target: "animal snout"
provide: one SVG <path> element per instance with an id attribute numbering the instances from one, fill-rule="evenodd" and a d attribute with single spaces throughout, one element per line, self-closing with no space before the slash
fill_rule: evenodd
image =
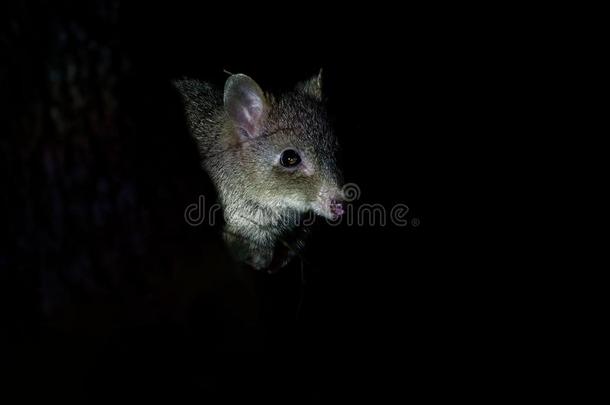
<path id="1" fill-rule="evenodd" d="M 340 217 L 345 213 L 344 204 L 344 197 L 340 189 L 336 187 L 323 187 L 319 192 L 317 200 L 314 204 L 314 210 L 320 215 L 332 220 L 338 219 Z"/>
<path id="2" fill-rule="evenodd" d="M 330 210 L 333 217 L 337 218 L 341 216 L 345 213 L 344 207 L 342 201 L 336 199 L 332 199 L 330 205 Z"/>

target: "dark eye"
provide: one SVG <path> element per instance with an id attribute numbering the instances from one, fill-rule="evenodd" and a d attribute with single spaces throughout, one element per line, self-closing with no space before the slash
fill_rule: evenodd
<path id="1" fill-rule="evenodd" d="M 295 150 L 289 149 L 288 149 L 281 154 L 280 159 L 280 163 L 283 167 L 290 168 L 297 166 L 301 161 L 301 157 L 299 155 Z"/>

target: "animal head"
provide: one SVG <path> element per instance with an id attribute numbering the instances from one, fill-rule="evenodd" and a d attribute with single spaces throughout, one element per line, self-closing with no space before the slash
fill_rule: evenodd
<path id="1" fill-rule="evenodd" d="M 341 174 L 336 161 L 338 143 L 329 122 L 321 90 L 321 75 L 299 84 L 292 91 L 274 96 L 264 92 L 254 80 L 243 74 L 233 74 L 226 81 L 218 116 L 220 136 L 213 140 L 223 146 L 219 149 L 227 152 L 218 154 L 217 163 L 210 166 L 209 171 L 222 171 L 222 173 L 211 173 L 217 183 L 228 182 L 234 187 L 240 187 L 239 193 L 249 200 L 273 210 L 287 210 L 303 213 L 310 211 L 328 218 L 335 218 L 342 214 Z M 197 114 L 189 114 L 190 120 L 198 120 Z"/>

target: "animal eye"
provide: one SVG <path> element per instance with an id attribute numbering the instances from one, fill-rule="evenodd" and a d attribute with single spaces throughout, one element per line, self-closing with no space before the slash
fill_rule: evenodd
<path id="1" fill-rule="evenodd" d="M 280 159 L 280 163 L 283 167 L 290 168 L 294 167 L 300 163 L 301 162 L 301 158 L 298 153 L 294 150 L 290 149 L 288 149 L 281 154 Z"/>

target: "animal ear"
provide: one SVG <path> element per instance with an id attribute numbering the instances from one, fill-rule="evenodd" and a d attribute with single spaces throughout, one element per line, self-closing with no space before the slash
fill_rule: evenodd
<path id="1" fill-rule="evenodd" d="M 308 80 L 302 82 L 297 85 L 297 89 L 313 97 L 318 100 L 322 100 L 322 69 L 320 69 L 319 73 Z"/>
<path id="2" fill-rule="evenodd" d="M 260 135 L 264 117 L 267 111 L 267 103 L 263 92 L 257 83 L 245 74 L 234 74 L 229 77 L 225 84 L 223 97 L 225 110 L 237 129 L 240 131 L 240 135 L 249 138 L 254 138 Z"/>

